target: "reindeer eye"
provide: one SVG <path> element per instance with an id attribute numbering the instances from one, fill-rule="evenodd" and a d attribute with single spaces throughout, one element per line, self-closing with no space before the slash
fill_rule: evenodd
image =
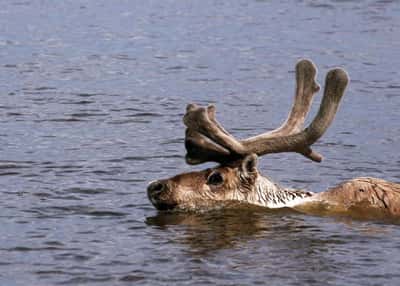
<path id="1" fill-rule="evenodd" d="M 212 185 L 218 185 L 223 183 L 223 178 L 221 174 L 217 172 L 212 173 L 210 176 L 209 176 L 207 180 L 207 184 Z"/>

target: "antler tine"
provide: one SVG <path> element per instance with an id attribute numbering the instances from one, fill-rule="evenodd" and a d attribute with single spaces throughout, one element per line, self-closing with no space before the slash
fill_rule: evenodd
<path id="1" fill-rule="evenodd" d="M 324 133 L 331 123 L 336 113 L 338 106 L 348 82 L 347 73 L 341 69 L 331 70 L 326 77 L 324 95 L 318 113 L 312 122 L 306 129 L 302 130 L 305 118 L 309 111 L 314 94 L 320 89 L 315 80 L 317 69 L 310 60 L 301 60 L 296 66 L 296 93 L 294 103 L 286 121 L 278 129 L 239 141 L 227 132 L 217 121 L 215 117 L 216 108 L 212 105 L 206 108 L 191 104 L 187 106 L 187 111 L 183 119 L 184 123 L 188 128 L 186 132 L 185 145 L 187 150 L 186 161 L 190 164 L 198 164 L 209 161 L 224 163 L 241 158 L 247 154 L 255 153 L 261 156 L 269 153 L 290 152 L 297 152 L 314 161 L 321 162 L 322 156 L 310 148 Z"/>
<path id="2" fill-rule="evenodd" d="M 222 161 L 222 158 L 226 158 L 230 156 L 230 151 L 223 147 L 217 144 L 207 137 L 196 131 L 186 128 L 185 147 L 187 151 L 186 157 L 186 162 L 192 165 L 199 164 L 210 161 L 215 161 L 217 162 Z"/>
<path id="3" fill-rule="evenodd" d="M 187 107 L 187 112 L 184 118 L 184 123 L 188 127 L 185 138 L 185 146 L 187 150 L 186 161 L 190 164 L 198 164 L 209 161 L 225 162 L 240 156 L 237 155 L 245 152 L 241 143 L 234 138 L 219 124 L 215 118 L 216 107 L 211 105 L 205 109 L 195 104 L 189 104 Z M 296 90 L 294 102 L 291 110 L 286 121 L 278 128 L 269 132 L 253 137 L 243 141 L 245 143 L 249 141 L 255 141 L 278 136 L 288 135 L 300 131 L 304 123 L 305 118 L 310 108 L 314 94 L 320 89 L 319 85 L 315 81 L 317 70 L 314 64 L 310 60 L 304 59 L 298 62 L 296 66 Z"/>
<path id="4" fill-rule="evenodd" d="M 325 84 L 324 95 L 318 112 L 314 119 L 308 127 L 302 131 L 298 133 L 285 136 L 275 137 L 256 140 L 258 138 L 249 139 L 242 143 L 248 151 L 260 155 L 264 155 L 269 153 L 290 152 L 297 152 L 302 154 L 308 158 L 314 161 L 320 162 L 322 159 L 321 155 L 311 150 L 309 146 L 316 142 L 325 132 L 333 120 L 345 89 L 348 83 L 348 74 L 342 69 L 339 68 L 329 71 L 326 77 Z"/>
<path id="5" fill-rule="evenodd" d="M 242 141 L 244 144 L 248 144 L 248 142 L 262 140 L 269 138 L 283 136 L 297 133 L 301 131 L 303 127 L 305 119 L 312 105 L 314 95 L 320 90 L 320 86 L 316 81 L 317 69 L 313 62 L 307 59 L 302 59 L 296 65 L 296 90 L 293 105 L 285 122 L 277 129 L 246 139 Z M 306 157 L 314 161 L 318 162 L 322 161 L 322 156 L 309 148 L 304 148 L 301 153 Z"/>
<path id="6" fill-rule="evenodd" d="M 278 128 L 269 132 L 253 137 L 246 139 L 241 142 L 245 144 L 250 141 L 255 141 L 269 138 L 283 136 L 297 133 L 301 131 L 303 127 L 305 119 L 311 107 L 314 95 L 320 90 L 320 87 L 316 80 L 317 69 L 313 62 L 307 59 L 302 59 L 296 65 L 296 91 L 293 105 L 285 122 Z M 322 160 L 322 156 L 308 147 L 306 147 L 300 152 L 306 157 L 314 161 L 319 162 Z"/>
<path id="7" fill-rule="evenodd" d="M 313 63 L 310 60 L 304 59 L 297 63 L 296 68 L 296 90 L 294 102 L 290 112 L 287 119 L 281 127 L 274 131 L 272 135 L 276 136 L 281 135 L 286 135 L 291 134 L 295 132 L 301 131 L 306 117 L 311 107 L 314 95 L 320 90 L 320 86 L 315 80 L 317 72 L 317 69 Z"/>
<path id="8" fill-rule="evenodd" d="M 242 155 L 246 154 L 246 151 L 241 143 L 231 135 L 216 121 L 215 114 L 216 110 L 215 106 L 211 105 L 206 108 L 198 106 L 194 104 L 189 104 L 187 107 L 187 111 L 183 119 L 184 124 L 188 127 L 186 132 L 185 145 L 187 151 L 186 160 L 188 164 L 198 164 L 209 161 L 224 162 L 229 161 Z"/>
<path id="9" fill-rule="evenodd" d="M 302 130 L 305 119 L 311 107 L 314 95 L 320 90 L 320 86 L 315 80 L 317 69 L 311 61 L 307 59 L 302 59 L 296 65 L 296 89 L 294 101 L 291 109 L 285 122 L 278 128 L 268 132 L 243 140 L 243 142 L 250 140 L 257 140 L 280 136 L 296 133 Z"/>
<path id="10" fill-rule="evenodd" d="M 215 106 L 210 106 L 206 108 L 195 106 L 197 105 L 189 105 L 186 113 L 183 119 L 184 124 L 190 129 L 206 136 L 213 140 L 217 144 L 235 153 L 240 154 L 245 154 L 246 152 L 241 143 L 228 133 L 219 125 L 215 119 Z M 209 113 L 212 117 L 210 119 Z"/>

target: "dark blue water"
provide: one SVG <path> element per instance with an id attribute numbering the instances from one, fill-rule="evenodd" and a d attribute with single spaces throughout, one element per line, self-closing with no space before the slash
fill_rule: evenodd
<path id="1" fill-rule="evenodd" d="M 396 1 L 76 1 L 2 0 L 0 10 L 0 285 L 185 285 L 397 285 L 400 278 L 400 231 L 397 225 L 306 216 L 291 213 L 271 212 L 258 209 L 182 214 L 158 213 L 147 200 L 145 189 L 149 181 L 202 167 L 188 167 L 184 161 L 184 128 L 181 119 L 187 103 L 216 103 L 220 120 L 235 136 L 244 137 L 276 127 L 286 117 L 294 91 L 294 65 L 301 57 L 311 58 L 319 68 L 318 80 L 321 84 L 329 68 L 343 66 L 350 74 L 351 82 L 334 123 L 321 141 L 314 147 L 326 157 L 321 164 L 312 163 L 296 154 L 267 155 L 260 163 L 262 172 L 286 186 L 322 191 L 344 180 L 359 176 L 373 176 L 400 182 L 400 7 Z"/>

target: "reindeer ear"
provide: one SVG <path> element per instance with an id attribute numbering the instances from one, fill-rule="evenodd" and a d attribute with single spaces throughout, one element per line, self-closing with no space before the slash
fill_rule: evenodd
<path id="1" fill-rule="evenodd" d="M 245 174 L 249 174 L 257 172 L 258 156 L 255 154 L 249 154 L 251 155 L 247 155 L 243 160 L 241 164 L 241 171 L 245 173 Z"/>

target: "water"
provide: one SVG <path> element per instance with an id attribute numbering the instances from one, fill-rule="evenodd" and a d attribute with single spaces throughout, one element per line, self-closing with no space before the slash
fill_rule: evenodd
<path id="1" fill-rule="evenodd" d="M 318 82 L 322 83 L 325 74 L 331 67 L 342 66 L 350 73 L 351 82 L 333 125 L 315 148 L 326 156 L 322 164 L 312 163 L 294 153 L 267 156 L 260 161 L 261 172 L 286 186 L 321 191 L 344 180 L 359 176 L 373 176 L 400 182 L 400 116 L 400 7 L 396 1 L 83 1 L 30 1 L 2 0 L 0 8 L 0 226 L 0 285 L 89 285 L 252 285 L 397 285 L 400 278 L 400 231 L 397 224 L 312 217 L 288 212 L 272 212 L 261 209 L 223 210 L 206 213 L 158 213 L 147 200 L 145 189 L 149 181 L 205 166 L 189 167 L 184 163 L 183 130 L 181 119 L 187 103 L 216 103 L 220 121 L 237 137 L 246 137 L 277 126 L 285 117 L 290 106 L 294 88 L 294 64 L 302 57 L 312 58 L 319 68 Z"/>

